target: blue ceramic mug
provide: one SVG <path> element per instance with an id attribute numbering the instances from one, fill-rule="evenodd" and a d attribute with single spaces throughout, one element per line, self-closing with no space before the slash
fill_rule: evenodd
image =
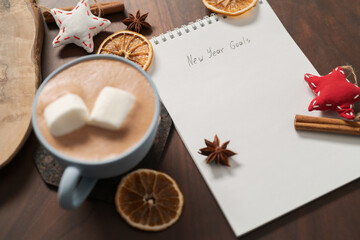
<path id="1" fill-rule="evenodd" d="M 146 72 L 135 64 L 127 59 L 111 55 L 89 55 L 72 61 L 58 68 L 45 79 L 39 88 L 36 94 L 33 105 L 32 114 L 32 125 L 35 133 L 40 142 L 59 162 L 65 169 L 59 185 L 58 194 L 59 203 L 62 208 L 68 209 L 72 209 L 76 208 L 84 201 L 91 191 L 99 178 L 104 178 L 113 177 L 121 174 L 136 166 L 145 156 L 151 147 L 155 138 L 157 130 L 160 111 L 160 103 L 158 94 L 154 84 Z M 39 96 L 45 85 L 58 73 L 78 63 L 85 61 L 93 60 L 94 59 L 108 59 L 123 62 L 138 70 L 149 82 L 153 90 L 155 98 L 155 109 L 151 124 L 143 137 L 135 145 L 125 152 L 110 159 L 97 162 L 87 162 L 79 160 L 66 156 L 49 144 L 43 136 L 37 124 L 36 111 L 36 107 Z"/>

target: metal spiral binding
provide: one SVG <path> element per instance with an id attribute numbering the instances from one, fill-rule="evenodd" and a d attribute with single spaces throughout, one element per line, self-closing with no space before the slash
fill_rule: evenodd
<path id="1" fill-rule="evenodd" d="M 180 37 L 182 34 L 181 30 L 179 28 L 175 28 L 174 31 L 175 33 L 176 31 L 176 34 Z"/>
<path id="2" fill-rule="evenodd" d="M 167 40 L 164 34 L 161 34 L 160 37 L 163 42 L 166 42 Z"/>
<path id="3" fill-rule="evenodd" d="M 156 37 L 154 37 L 150 40 L 153 40 L 155 44 L 155 45 L 159 44 L 159 42 Z"/>
<path id="4" fill-rule="evenodd" d="M 173 31 L 168 31 L 167 34 L 169 35 L 170 39 L 172 39 L 176 36 L 171 32 Z"/>
<path id="5" fill-rule="evenodd" d="M 182 25 L 181 28 L 185 30 L 186 33 L 189 33 L 190 31 L 188 27 L 188 25 Z"/>
<path id="6" fill-rule="evenodd" d="M 178 36 L 182 36 L 182 33 L 180 29 L 179 28 L 175 28 L 174 31 L 175 32 L 176 32 Z"/>
<path id="7" fill-rule="evenodd" d="M 169 39 L 173 39 L 176 37 L 180 37 L 185 33 L 189 33 L 190 31 L 194 31 L 200 28 L 205 27 L 206 24 L 211 24 L 220 20 L 217 14 L 212 13 L 210 16 L 206 16 L 202 19 L 198 19 L 194 22 L 190 22 L 186 25 L 182 25 L 181 28 L 175 28 L 174 30 L 166 32 L 165 34 L 161 34 L 158 36 L 151 39 L 155 45 L 161 44 L 159 43 L 162 42 L 160 41 L 165 42 Z"/>
<path id="8" fill-rule="evenodd" d="M 197 23 L 202 27 L 206 26 L 205 25 L 202 19 L 197 19 L 196 22 Z"/>
<path id="9" fill-rule="evenodd" d="M 211 12 L 210 17 L 212 17 L 216 20 L 214 21 L 219 21 L 219 18 L 217 14 L 213 13 L 212 14 Z"/>
<path id="10" fill-rule="evenodd" d="M 203 20 L 205 21 L 206 20 L 208 24 L 211 24 L 212 22 L 209 16 L 205 16 Z"/>
<path id="11" fill-rule="evenodd" d="M 192 22 L 191 21 L 188 25 L 192 27 L 194 31 L 195 30 L 197 29 L 197 26 Z"/>

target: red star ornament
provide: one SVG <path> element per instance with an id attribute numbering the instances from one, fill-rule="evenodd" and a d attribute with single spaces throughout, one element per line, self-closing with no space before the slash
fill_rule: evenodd
<path id="1" fill-rule="evenodd" d="M 313 91 L 317 96 L 312 100 L 308 108 L 309 111 L 316 110 L 326 111 L 327 110 L 337 111 L 340 116 L 349 120 L 353 120 L 355 116 L 354 113 L 354 108 L 353 104 L 360 99 L 360 88 L 351 83 L 346 77 L 345 73 L 341 67 L 337 67 L 331 72 L 327 75 L 323 76 L 315 76 L 311 74 L 305 74 L 304 77 L 305 80 Z"/>

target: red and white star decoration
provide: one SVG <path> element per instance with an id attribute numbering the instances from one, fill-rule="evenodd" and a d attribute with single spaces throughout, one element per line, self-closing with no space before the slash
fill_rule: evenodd
<path id="1" fill-rule="evenodd" d="M 102 18 L 97 17 L 92 14 L 87 0 L 81 0 L 72 11 L 66 11 L 54 8 L 55 9 L 51 9 L 51 13 L 55 20 L 60 30 L 57 36 L 53 41 L 53 47 L 57 47 L 63 45 L 74 43 L 79 46 L 82 47 L 89 53 L 93 52 L 94 46 L 93 40 L 93 36 L 94 36 L 109 26 L 111 23 L 109 20 Z"/>
<path id="2" fill-rule="evenodd" d="M 359 100 L 360 100 L 360 88 L 351 83 L 346 77 L 345 73 L 341 67 L 337 67 L 331 72 L 327 75 L 323 76 L 316 76 L 309 74 L 305 74 L 304 78 L 310 87 L 317 96 L 312 100 L 308 108 L 309 111 L 316 110 L 323 110 L 321 111 L 330 110 L 337 111 L 340 116 L 347 119 L 352 120 L 354 119 L 354 108 L 353 104 Z"/>

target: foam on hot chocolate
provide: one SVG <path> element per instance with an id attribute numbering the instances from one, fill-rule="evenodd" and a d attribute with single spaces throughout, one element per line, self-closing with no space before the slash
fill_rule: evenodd
<path id="1" fill-rule="evenodd" d="M 155 97 L 152 88 L 146 79 L 139 71 L 123 62 L 105 59 L 97 59 L 82 62 L 66 69 L 59 73 L 45 85 L 39 96 L 36 108 L 37 121 L 40 131 L 49 144 L 65 155 L 76 159 L 88 161 L 96 161 L 108 159 L 125 152 L 139 141 L 147 131 L 152 121 L 155 110 Z M 119 130 L 113 131 L 87 125 L 71 133 L 61 137 L 54 137 L 50 132 L 46 124 L 44 117 L 44 110 L 49 104 L 64 95 L 70 93 L 78 95 L 82 98 L 88 109 L 92 111 L 96 99 L 100 92 L 106 86 L 110 86 L 121 89 L 128 92 L 134 96 L 136 100 L 129 114 L 124 121 Z"/>

